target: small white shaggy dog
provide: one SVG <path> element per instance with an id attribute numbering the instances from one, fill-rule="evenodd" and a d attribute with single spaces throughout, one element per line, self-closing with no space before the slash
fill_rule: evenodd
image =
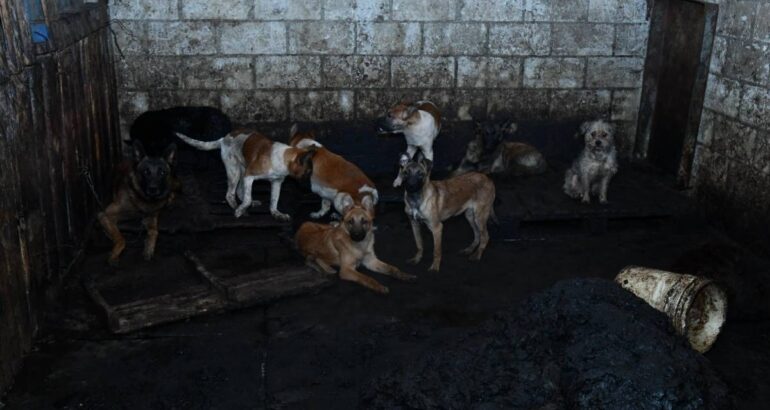
<path id="1" fill-rule="evenodd" d="M 591 194 L 598 195 L 600 203 L 607 203 L 607 191 L 611 179 L 618 171 L 617 153 L 614 140 L 614 126 L 604 121 L 599 120 L 583 123 L 580 128 L 579 134 L 584 136 L 585 147 L 572 165 L 566 172 L 563 190 L 569 196 L 576 199 L 580 198 L 583 203 L 590 203 Z"/>

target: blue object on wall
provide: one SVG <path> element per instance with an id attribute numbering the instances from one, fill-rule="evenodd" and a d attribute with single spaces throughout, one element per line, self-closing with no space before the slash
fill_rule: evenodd
<path id="1" fill-rule="evenodd" d="M 48 26 L 44 23 L 33 23 L 31 26 L 32 35 L 32 39 L 33 43 L 43 43 L 48 41 L 49 37 Z"/>

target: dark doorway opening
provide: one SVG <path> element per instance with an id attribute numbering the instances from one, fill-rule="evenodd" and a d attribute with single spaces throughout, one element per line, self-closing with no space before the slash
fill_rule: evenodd
<path id="1" fill-rule="evenodd" d="M 704 98 L 718 11 L 718 6 L 690 0 L 662 0 L 656 2 L 653 8 L 641 108 L 637 152 L 646 152 L 649 161 L 667 173 L 676 176 L 680 186 L 686 186 L 689 178 Z"/>

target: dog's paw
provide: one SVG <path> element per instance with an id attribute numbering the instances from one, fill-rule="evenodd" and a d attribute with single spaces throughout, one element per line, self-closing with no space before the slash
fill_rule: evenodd
<path id="1" fill-rule="evenodd" d="M 420 262 L 422 258 L 422 254 L 418 254 L 413 257 L 407 260 L 407 263 L 411 265 L 415 265 L 419 263 Z"/>
<path id="2" fill-rule="evenodd" d="M 466 256 L 471 255 L 475 249 L 475 247 L 470 247 L 470 246 L 468 247 L 463 249 L 459 251 L 460 254 Z"/>
<path id="3" fill-rule="evenodd" d="M 318 219 L 324 216 L 325 214 L 325 212 L 318 211 L 316 212 L 312 212 L 308 215 L 313 219 Z"/>
<path id="4" fill-rule="evenodd" d="M 417 280 L 417 276 L 401 271 L 397 274 L 396 278 L 407 282 L 413 282 Z"/>
<path id="5" fill-rule="evenodd" d="M 108 257 L 107 262 L 110 267 L 117 268 L 120 266 L 120 262 L 119 258 Z"/>
<path id="6" fill-rule="evenodd" d="M 481 259 L 481 254 L 477 253 L 475 253 L 469 257 L 469 260 L 474 261 L 480 261 Z"/>
<path id="7" fill-rule="evenodd" d="M 429 268 L 428 270 L 431 271 L 435 272 L 439 272 L 440 268 L 440 263 L 434 262 Z"/>
<path id="8" fill-rule="evenodd" d="M 150 251 L 146 250 L 143 253 L 143 257 L 145 261 L 150 261 L 154 256 L 154 250 Z"/>
<path id="9" fill-rule="evenodd" d="M 276 220 L 280 221 L 287 222 L 291 221 L 291 216 L 287 214 L 277 211 L 272 211 L 271 214 Z"/>
<path id="10" fill-rule="evenodd" d="M 251 208 L 255 208 L 261 206 L 262 204 L 262 202 L 258 200 L 253 200 L 250 206 Z"/>
<path id="11" fill-rule="evenodd" d="M 372 288 L 372 290 L 380 294 L 387 295 L 385 294 L 389 294 L 389 288 L 383 285 L 379 285 L 378 287 Z"/>
<path id="12" fill-rule="evenodd" d="M 246 209 L 242 208 L 237 208 L 234 213 L 235 218 L 239 218 L 245 215 L 247 215 Z"/>
<path id="13" fill-rule="evenodd" d="M 590 204 L 590 197 L 587 196 L 583 196 L 581 200 L 582 203 L 585 204 Z"/>
<path id="14" fill-rule="evenodd" d="M 402 182 L 401 178 L 397 178 L 396 181 L 395 179 L 392 186 L 395 188 L 397 188 L 401 186 Z"/>

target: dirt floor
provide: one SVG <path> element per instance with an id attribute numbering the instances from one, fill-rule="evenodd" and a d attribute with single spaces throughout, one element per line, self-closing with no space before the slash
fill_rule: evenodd
<path id="1" fill-rule="evenodd" d="M 77 286 L 72 286 L 66 308 L 54 317 L 54 330 L 38 343 L 9 394 L 2 401 L 8 409 L 88 408 L 166 409 L 251 408 L 356 408 L 367 382 L 444 345 L 446 341 L 480 325 L 499 311 L 514 306 L 528 296 L 564 279 L 586 277 L 611 279 L 623 267 L 631 264 L 670 269 L 681 257 L 702 246 L 726 240 L 697 219 L 622 221 L 610 224 L 608 233 L 594 236 L 570 225 L 530 225 L 522 227 L 519 241 L 493 241 L 481 262 L 474 263 L 457 254 L 473 237 L 464 218 L 455 218 L 444 228 L 444 258 L 441 273 L 428 272 L 429 256 L 417 267 L 404 264 L 414 251 L 412 236 L 401 206 L 391 205 L 378 216 L 377 251 L 381 258 L 419 276 L 416 283 L 404 283 L 374 274 L 392 293 L 383 297 L 356 285 L 338 280 L 316 294 L 293 297 L 270 304 L 222 314 L 213 314 L 120 336 L 109 334 L 96 308 Z M 761 316 L 748 321 L 731 318 L 712 350 L 705 355 L 726 383 L 739 408 L 762 408 L 770 401 L 770 318 Z M 160 234 L 159 256 L 175 255 L 183 249 L 222 246 L 255 237 L 254 230 L 232 229 L 210 234 Z M 128 251 L 138 253 L 142 242 L 135 237 Z M 104 242 L 93 249 L 94 257 L 103 257 Z"/>

